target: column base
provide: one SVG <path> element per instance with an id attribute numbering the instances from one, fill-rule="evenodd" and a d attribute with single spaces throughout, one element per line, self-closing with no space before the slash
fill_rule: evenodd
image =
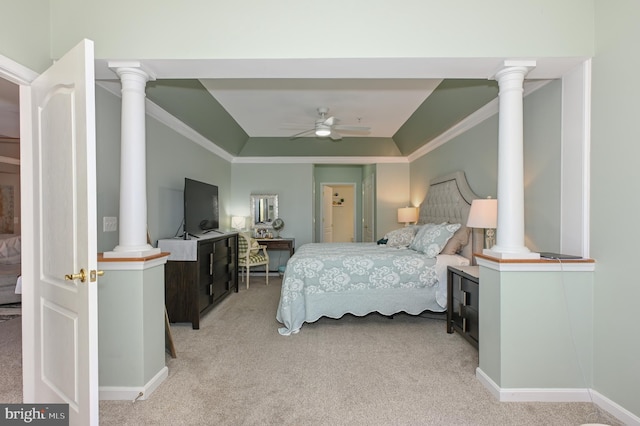
<path id="1" fill-rule="evenodd" d="M 160 248 L 155 248 L 148 244 L 144 246 L 130 247 L 116 246 L 113 251 L 106 252 L 102 253 L 105 258 L 142 258 L 159 254 L 161 252 Z"/>
<path id="2" fill-rule="evenodd" d="M 499 259 L 527 259 L 525 260 L 534 259 L 539 259 L 540 257 L 539 253 L 532 252 L 528 251 L 516 252 L 504 252 L 498 251 L 493 248 L 491 249 L 483 249 L 482 254 L 488 256 Z"/>

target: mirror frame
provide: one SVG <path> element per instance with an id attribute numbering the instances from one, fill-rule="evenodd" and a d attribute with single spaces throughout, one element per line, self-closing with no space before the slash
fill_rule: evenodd
<path id="1" fill-rule="evenodd" d="M 251 229 L 272 229 L 272 220 L 278 217 L 278 194 L 251 194 L 250 198 L 251 200 L 250 210 L 251 216 Z M 263 199 L 271 200 L 274 208 L 273 210 L 274 216 L 271 221 L 262 223 L 256 223 L 256 219 L 255 215 L 257 203 Z"/>

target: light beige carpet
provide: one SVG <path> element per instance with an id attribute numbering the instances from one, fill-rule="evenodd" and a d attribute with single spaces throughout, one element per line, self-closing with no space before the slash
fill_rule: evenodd
<path id="1" fill-rule="evenodd" d="M 399 315 L 392 319 L 373 314 L 362 318 L 346 316 L 339 320 L 322 319 L 313 324 L 305 324 L 299 334 L 288 337 L 279 336 L 275 316 L 280 290 L 280 278 L 270 277 L 270 286 L 265 286 L 263 277 L 251 277 L 251 289 L 234 293 L 202 318 L 200 330 L 193 330 L 189 324 L 172 324 L 172 330 L 178 358 L 166 357 L 170 375 L 146 401 L 100 401 L 100 425 L 578 425 L 585 423 L 619 424 L 587 403 L 499 403 L 477 380 L 474 373 L 478 363 L 478 352 L 458 334 L 447 335 L 443 320 Z M 0 352 L 0 402 L 21 402 L 20 319 L 0 323 L 0 338 L 4 339 Z"/>
<path id="2" fill-rule="evenodd" d="M 265 287 L 263 278 L 252 277 L 250 289 L 233 294 L 203 318 L 200 330 L 192 330 L 189 324 L 172 325 L 178 359 L 168 359 L 169 377 L 148 400 L 139 402 L 101 401 L 101 425 L 459 425 L 573 425 L 604 420 L 591 404 L 503 403 L 496 401 L 475 378 L 478 356 L 477 350 L 457 334 L 446 334 L 444 321 L 397 314 L 393 320 L 376 314 L 361 318 L 346 316 L 339 320 L 322 319 L 313 324 L 305 324 L 299 334 L 287 337 L 278 335 L 275 315 L 280 293 L 280 279 L 270 277 L 270 285 Z"/>

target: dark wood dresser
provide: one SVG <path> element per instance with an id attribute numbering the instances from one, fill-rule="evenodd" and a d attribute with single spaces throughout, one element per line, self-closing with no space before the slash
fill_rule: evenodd
<path id="1" fill-rule="evenodd" d="M 176 253 L 181 252 L 175 256 L 178 260 L 172 260 L 170 256 L 165 266 L 165 301 L 169 322 L 191 322 L 193 329 L 199 329 L 200 317 L 229 295 L 233 291 L 238 292 L 238 270 L 237 266 L 238 250 L 238 233 L 232 233 L 221 235 L 214 235 L 196 240 L 160 240 L 159 245 L 163 250 Z M 182 252 L 181 242 L 184 247 L 187 252 Z"/>

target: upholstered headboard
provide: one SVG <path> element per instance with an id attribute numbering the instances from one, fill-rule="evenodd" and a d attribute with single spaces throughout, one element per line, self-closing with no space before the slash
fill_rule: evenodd
<path id="1" fill-rule="evenodd" d="M 470 188 L 463 171 L 458 171 L 453 173 L 440 177 L 431 180 L 427 194 L 420 208 L 418 223 L 440 223 L 444 222 L 455 223 L 461 223 L 465 228 L 472 200 L 479 198 Z M 471 229 L 469 242 L 463 249 L 460 254 L 468 259 L 473 263 L 473 252 L 481 252 L 483 244 L 482 230 L 475 230 Z"/>

